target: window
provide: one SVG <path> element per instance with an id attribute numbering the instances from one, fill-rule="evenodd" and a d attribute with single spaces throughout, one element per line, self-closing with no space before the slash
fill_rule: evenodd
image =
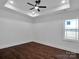
<path id="1" fill-rule="evenodd" d="M 78 32 L 79 34 L 78 27 L 78 19 L 71 19 L 69 20 L 65 20 L 65 39 L 70 40 L 78 40 Z"/>

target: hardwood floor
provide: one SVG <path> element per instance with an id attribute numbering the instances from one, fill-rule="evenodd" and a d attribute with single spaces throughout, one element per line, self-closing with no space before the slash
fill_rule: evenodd
<path id="1" fill-rule="evenodd" d="M 24 44 L 11 47 L 3 49 L 0 49 L 0 59 L 79 59 L 79 58 L 77 58 L 78 53 L 77 56 L 76 53 L 70 54 L 69 54 L 65 52 L 73 53 L 71 52 L 59 49 L 52 47 L 47 46 L 39 43 L 33 42 L 31 42 L 29 43 Z"/>

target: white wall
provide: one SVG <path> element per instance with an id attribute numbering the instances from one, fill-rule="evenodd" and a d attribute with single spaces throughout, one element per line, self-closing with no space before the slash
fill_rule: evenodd
<path id="1" fill-rule="evenodd" d="M 38 23 L 34 24 L 35 26 L 35 31 L 36 37 L 35 41 L 41 43 L 54 47 L 56 47 L 67 50 L 74 52 L 79 53 L 79 41 L 76 42 L 64 41 L 64 20 L 69 19 L 79 18 L 79 10 L 74 10 L 76 11 L 65 13 L 64 15 L 64 13 L 57 15 L 53 16 L 55 15 L 45 16 L 38 18 L 36 22 Z"/>
<path id="2" fill-rule="evenodd" d="M 73 42 L 69 41 L 65 41 L 64 38 L 64 20 L 69 19 L 73 19 L 78 18 L 79 20 L 79 6 L 78 8 L 79 2 L 78 4 L 79 0 L 70 0 L 70 7 L 71 5 L 70 9 L 61 11 L 62 12 L 48 14 L 44 16 L 40 16 L 37 18 L 36 19 L 36 24 L 34 24 L 35 28 L 34 29 L 35 35 L 34 33 L 35 39 L 35 41 L 40 43 L 45 44 L 50 46 L 55 47 L 62 49 L 63 49 L 74 52 L 79 53 L 79 40 L 75 42 L 71 41 Z"/>
<path id="3" fill-rule="evenodd" d="M 33 37 L 32 28 L 32 24 L 30 20 L 31 20 L 31 19 L 23 15 L 17 13 L 13 11 L 2 9 L 0 9 L 0 48 L 10 47 L 11 46 L 20 44 L 25 43 L 32 41 L 33 41 Z M 28 20 L 29 20 L 29 21 L 28 22 Z"/>

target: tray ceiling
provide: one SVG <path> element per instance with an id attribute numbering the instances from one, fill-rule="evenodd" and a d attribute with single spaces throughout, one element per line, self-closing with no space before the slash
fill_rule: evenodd
<path id="1" fill-rule="evenodd" d="M 47 6 L 47 8 L 40 8 L 40 12 L 39 13 L 36 9 L 30 10 L 29 9 L 33 7 L 29 5 L 28 6 L 27 2 L 34 4 L 35 4 L 35 1 L 37 0 L 8 0 L 5 5 L 5 7 L 9 8 L 18 12 L 28 15 L 32 17 L 35 17 L 40 15 L 49 13 L 61 10 L 65 9 L 70 8 L 69 1 L 70 0 L 41 0 L 40 6 Z"/>

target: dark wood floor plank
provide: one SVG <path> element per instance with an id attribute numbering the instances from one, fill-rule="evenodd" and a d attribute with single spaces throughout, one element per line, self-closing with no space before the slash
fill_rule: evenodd
<path id="1" fill-rule="evenodd" d="M 17 45 L 17 46 L 9 47 L 10 48 L 0 49 L 0 59 L 79 59 L 74 52 L 75 55 L 72 55 L 72 56 L 70 54 L 67 55 L 65 52 L 67 52 L 65 50 L 59 49 L 58 48 L 51 47 L 42 44 L 44 44 L 36 43 L 36 42 L 25 43 L 25 44 Z M 78 55 L 78 54 L 77 55 Z M 73 57 L 72 57 L 73 56 Z"/>

